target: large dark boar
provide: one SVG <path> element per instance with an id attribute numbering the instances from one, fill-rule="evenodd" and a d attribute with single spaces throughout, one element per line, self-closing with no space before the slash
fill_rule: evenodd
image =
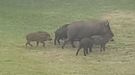
<path id="1" fill-rule="evenodd" d="M 113 34 L 109 25 L 109 24 L 108 20 L 104 20 L 106 21 L 92 21 L 94 22 L 90 21 L 92 22 L 88 21 L 82 21 L 72 22 L 67 28 L 67 39 L 64 43 L 62 47 L 63 49 L 65 45 L 65 44 L 70 41 L 72 44 L 74 40 L 77 39 L 81 39 L 85 37 L 91 37 L 93 35 L 103 35 L 107 33 L 108 33 L 113 36 Z M 73 43 L 72 46 L 73 47 L 75 47 Z"/>
<path id="2" fill-rule="evenodd" d="M 59 45 L 60 44 L 60 40 L 66 39 L 67 37 L 67 26 L 70 24 L 66 24 L 56 30 L 55 33 L 54 45 L 56 45 L 57 41 Z"/>
<path id="3" fill-rule="evenodd" d="M 26 47 L 27 45 L 34 46 L 29 42 L 34 41 L 36 41 L 38 47 L 39 43 L 39 42 L 43 44 L 44 47 L 45 45 L 45 41 L 50 40 L 52 40 L 52 38 L 51 38 L 49 33 L 41 31 L 39 31 L 37 32 L 29 33 L 26 37 L 27 42 L 26 43 Z"/>

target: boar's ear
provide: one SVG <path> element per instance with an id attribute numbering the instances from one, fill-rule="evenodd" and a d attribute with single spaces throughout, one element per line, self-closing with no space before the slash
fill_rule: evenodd
<path id="1" fill-rule="evenodd" d="M 110 29 L 109 21 L 107 19 L 105 22 L 107 27 Z"/>
<path id="2" fill-rule="evenodd" d="M 68 24 L 65 24 L 65 28 L 66 27 L 70 24 L 66 23 Z"/>
<path id="3" fill-rule="evenodd" d="M 105 20 L 105 25 L 109 25 L 109 21 L 107 20 Z"/>

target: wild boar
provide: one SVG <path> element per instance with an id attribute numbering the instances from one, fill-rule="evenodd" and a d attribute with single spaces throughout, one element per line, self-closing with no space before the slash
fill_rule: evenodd
<path id="1" fill-rule="evenodd" d="M 73 42 L 75 39 L 79 39 L 79 40 L 85 37 L 91 37 L 93 35 L 103 35 L 107 33 L 113 36 L 114 36 L 113 32 L 111 30 L 108 20 L 105 20 L 101 21 L 92 21 L 94 22 L 90 21 L 80 21 L 72 22 L 67 28 L 67 40 L 65 40 L 63 45 L 62 48 L 64 48 L 64 46 L 68 43 L 66 42 L 71 42 L 72 43 L 72 47 L 75 47 L 73 43 Z"/>
<path id="2" fill-rule="evenodd" d="M 26 37 L 27 42 L 26 43 L 26 47 L 27 45 L 34 46 L 29 42 L 35 41 L 37 44 L 38 47 L 39 43 L 39 42 L 43 44 L 43 48 L 45 45 L 45 41 L 50 40 L 52 40 L 52 38 L 51 38 L 49 33 L 42 31 L 37 31 L 39 32 L 35 32 L 27 34 Z"/>
<path id="3" fill-rule="evenodd" d="M 57 41 L 60 46 L 60 40 L 63 40 L 67 38 L 67 26 L 70 24 L 66 24 L 62 26 L 55 31 L 55 34 L 54 45 L 56 45 Z"/>
<path id="4" fill-rule="evenodd" d="M 103 35 L 95 35 L 91 36 L 92 41 L 93 39 L 92 43 L 96 45 L 100 45 L 100 50 L 102 53 L 102 50 L 105 51 L 105 46 L 109 41 L 113 41 L 112 36 L 113 35 L 107 34 Z"/>
<path id="5" fill-rule="evenodd" d="M 79 43 L 79 47 L 76 53 L 76 57 L 77 56 L 79 51 L 80 51 L 81 48 L 83 48 L 84 55 L 85 57 L 87 53 L 88 55 L 88 49 L 91 53 L 92 49 L 93 41 L 91 38 L 86 37 L 82 39 L 81 39 Z"/>

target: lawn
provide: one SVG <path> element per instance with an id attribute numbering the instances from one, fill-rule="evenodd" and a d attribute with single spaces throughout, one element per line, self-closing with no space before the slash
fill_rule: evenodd
<path id="1" fill-rule="evenodd" d="M 135 38 L 135 0 L 0 0 L 0 75 L 135 75 Z M 39 47 L 30 47 L 26 48 L 25 45 L 26 40 L 25 39 L 26 34 L 37 31 L 46 31 L 50 33 L 52 38 L 54 38 L 54 32 L 58 27 L 63 25 L 67 23 L 70 23 L 74 21 L 85 20 L 91 20 L 94 19 L 108 19 L 113 32 L 114 32 L 114 41 L 107 44 L 106 52 L 100 52 L 98 48 L 94 48 L 92 53 L 87 56 L 83 56 L 83 52 L 81 51 L 78 56 L 75 56 L 76 48 L 72 48 L 69 44 L 65 49 L 61 49 L 61 46 L 57 45 L 53 45 L 53 41 L 48 41 L 45 48 L 41 46 Z"/>

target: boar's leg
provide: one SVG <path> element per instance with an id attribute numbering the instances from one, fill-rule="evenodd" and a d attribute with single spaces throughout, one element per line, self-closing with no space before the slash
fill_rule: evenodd
<path id="1" fill-rule="evenodd" d="M 40 42 L 44 45 L 42 46 L 45 47 L 45 42 L 43 41 Z"/>
<path id="2" fill-rule="evenodd" d="M 37 41 L 36 44 L 37 48 L 39 45 L 39 41 Z"/>
<path id="3" fill-rule="evenodd" d="M 74 44 L 74 41 L 72 39 L 71 44 L 73 48 L 76 48 Z"/>
<path id="4" fill-rule="evenodd" d="M 88 49 L 86 48 L 84 48 L 84 56 L 86 56 L 86 54 L 88 51 Z"/>
<path id="5" fill-rule="evenodd" d="M 100 52 L 102 52 L 102 43 L 100 46 Z"/>
<path id="6" fill-rule="evenodd" d="M 54 43 L 55 46 L 58 41 L 59 46 L 60 44 L 60 40 L 59 42 L 60 38 L 59 36 L 55 34 Z"/>
<path id="7" fill-rule="evenodd" d="M 29 45 L 32 47 L 34 46 L 31 44 L 30 45 L 30 41 L 27 41 L 26 45 L 25 43 L 26 47 Z"/>
<path id="8" fill-rule="evenodd" d="M 76 56 L 77 56 L 81 48 L 81 46 L 79 46 L 78 51 L 77 49 Z"/>
<path id="9" fill-rule="evenodd" d="M 103 51 L 105 51 L 105 44 L 102 45 Z"/>
<path id="10" fill-rule="evenodd" d="M 102 50 L 105 51 L 105 44 L 101 44 L 100 50 L 102 53 Z"/>
<path id="11" fill-rule="evenodd" d="M 100 51 L 101 53 L 103 49 L 105 52 L 105 44 L 101 44 Z"/>
<path id="12" fill-rule="evenodd" d="M 56 45 L 56 43 L 57 37 L 55 35 L 54 41 L 54 45 Z"/>
<path id="13" fill-rule="evenodd" d="M 90 45 L 89 48 L 89 52 L 92 52 L 92 49 L 93 45 Z"/>
<path id="14" fill-rule="evenodd" d="M 54 45 L 56 45 L 57 41 L 60 46 L 60 38 L 55 38 L 54 41 Z"/>
<path id="15" fill-rule="evenodd" d="M 64 42 L 62 46 L 62 49 L 64 49 L 65 45 L 70 41 L 67 39 L 68 40 L 64 40 Z"/>
<path id="16" fill-rule="evenodd" d="M 88 54 L 88 48 L 86 48 L 85 51 L 86 54 Z"/>
<path id="17" fill-rule="evenodd" d="M 58 38 L 57 41 L 60 46 L 60 38 Z"/>
<path id="18" fill-rule="evenodd" d="M 62 49 L 64 49 L 65 45 L 69 42 L 71 41 L 72 47 L 75 48 L 74 41 L 75 40 L 71 40 L 67 39 L 68 40 L 64 40 L 64 44 L 62 45 Z"/>

